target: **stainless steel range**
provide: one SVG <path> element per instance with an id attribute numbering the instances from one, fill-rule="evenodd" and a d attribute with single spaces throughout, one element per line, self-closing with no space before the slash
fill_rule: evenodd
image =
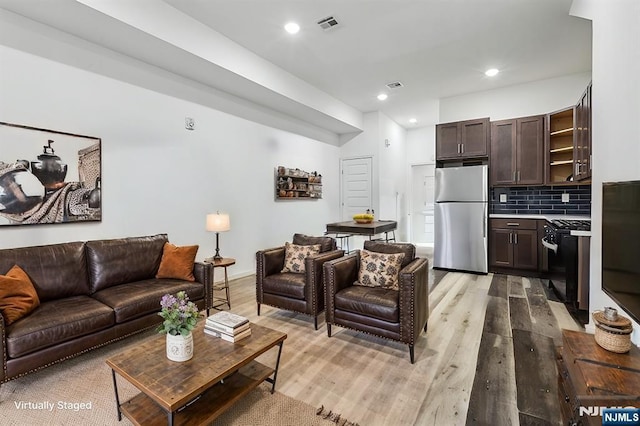
<path id="1" fill-rule="evenodd" d="M 570 311 L 588 310 L 588 289 L 580 288 L 578 277 L 578 236 L 571 235 L 571 231 L 590 231 L 591 224 L 589 220 L 561 220 L 546 221 L 542 244 L 547 250 L 547 256 L 548 270 L 551 277 L 549 283 L 560 300 L 566 304 Z"/>

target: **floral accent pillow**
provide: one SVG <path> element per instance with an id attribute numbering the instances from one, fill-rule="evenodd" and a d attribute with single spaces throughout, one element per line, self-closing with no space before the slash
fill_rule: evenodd
<path id="1" fill-rule="evenodd" d="M 399 290 L 399 274 L 404 257 L 404 253 L 398 253 L 390 254 L 374 252 L 362 249 L 360 252 L 360 267 L 358 277 L 358 281 L 356 284 L 369 287 L 379 287 L 396 290 Z"/>
<path id="2" fill-rule="evenodd" d="M 282 272 L 305 273 L 305 259 L 310 256 L 320 253 L 321 244 L 311 245 L 297 245 L 287 242 L 285 244 L 285 260 Z"/>

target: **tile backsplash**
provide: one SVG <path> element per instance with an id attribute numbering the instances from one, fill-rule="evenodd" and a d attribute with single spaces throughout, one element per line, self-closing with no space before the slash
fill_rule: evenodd
<path id="1" fill-rule="evenodd" d="M 591 215 L 591 185 L 569 185 L 563 186 L 496 187 L 490 189 L 490 212 L 497 214 L 556 214 L 579 215 Z M 563 194 L 568 194 L 569 202 L 562 202 Z M 506 197 L 506 202 L 500 202 L 501 194 Z"/>

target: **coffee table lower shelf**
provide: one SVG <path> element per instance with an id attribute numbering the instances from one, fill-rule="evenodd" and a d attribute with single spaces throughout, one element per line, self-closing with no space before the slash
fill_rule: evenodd
<path id="1" fill-rule="evenodd" d="M 233 374 L 224 379 L 223 383 L 218 383 L 210 388 L 197 398 L 175 412 L 173 425 L 195 425 L 208 424 L 223 413 L 238 400 L 273 375 L 275 370 L 256 361 L 252 361 Z M 121 413 L 127 417 L 134 425 L 155 426 L 163 426 L 167 424 L 167 412 L 146 395 L 141 393 L 120 405 Z"/>

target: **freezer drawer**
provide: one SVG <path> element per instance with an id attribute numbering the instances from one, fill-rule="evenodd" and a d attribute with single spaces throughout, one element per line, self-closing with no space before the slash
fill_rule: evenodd
<path id="1" fill-rule="evenodd" d="M 488 273 L 487 221 L 487 203 L 436 203 L 435 212 L 434 267 L 482 273 Z"/>

